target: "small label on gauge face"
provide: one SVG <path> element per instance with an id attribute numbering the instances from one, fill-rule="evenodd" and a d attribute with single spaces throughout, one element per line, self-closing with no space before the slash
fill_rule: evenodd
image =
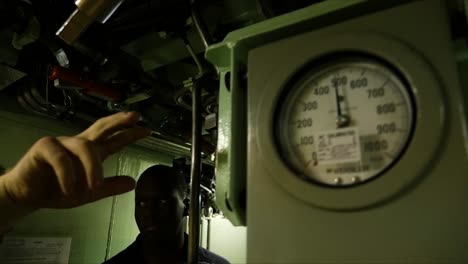
<path id="1" fill-rule="evenodd" d="M 318 164 L 333 164 L 340 163 L 357 162 L 361 161 L 361 154 L 358 129 L 354 128 L 346 128 L 342 129 L 320 132 L 316 136 L 316 151 Z"/>

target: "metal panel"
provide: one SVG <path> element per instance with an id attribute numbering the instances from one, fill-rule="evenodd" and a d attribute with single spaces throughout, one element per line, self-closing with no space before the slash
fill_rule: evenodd
<path id="1" fill-rule="evenodd" d="M 464 109 L 446 9 L 443 1 L 430 0 L 414 2 L 313 31 L 259 48 L 251 53 L 249 86 L 248 183 L 248 263 L 467 263 L 468 255 L 464 248 L 468 241 L 468 234 L 464 226 L 468 219 L 468 179 L 466 175 L 468 167 L 464 133 Z M 281 79 L 291 73 L 290 69 L 304 64 L 305 60 L 335 49 L 367 50 L 388 60 L 403 72 L 415 87 L 413 91 L 419 109 L 414 139 L 400 162 L 375 181 L 354 189 L 328 191 L 320 187 L 303 182 L 299 185 L 294 175 L 282 162 L 272 143 L 263 139 L 273 115 L 268 107 L 276 98 Z M 388 195 L 399 178 L 412 178 L 413 182 L 397 188 L 384 203 L 374 203 L 376 195 Z M 333 210 L 320 208 L 321 202 L 342 206 Z M 405 46 L 398 52 L 394 45 L 395 40 Z M 362 37 L 368 34 L 379 36 L 377 41 Z M 335 43 L 337 34 L 344 42 Z M 364 202 L 373 207 L 359 207 Z M 265 98 L 269 92 L 274 95 Z"/>
<path id="2" fill-rule="evenodd" d="M 247 114 L 246 99 L 245 74 L 248 52 L 252 49 L 270 42 L 291 36 L 309 30 L 315 29 L 329 25 L 351 18 L 392 7 L 405 1 L 398 0 L 384 1 L 349 0 L 345 1 L 327 1 L 255 24 L 230 33 L 223 42 L 209 47 L 206 54 L 207 59 L 214 64 L 221 75 L 219 101 L 219 124 L 216 175 L 217 173 L 217 203 L 227 217 L 235 225 L 246 225 L 245 210 L 246 171 L 247 157 L 246 153 L 247 137 Z M 251 76 L 255 72 L 250 70 L 247 75 Z"/>

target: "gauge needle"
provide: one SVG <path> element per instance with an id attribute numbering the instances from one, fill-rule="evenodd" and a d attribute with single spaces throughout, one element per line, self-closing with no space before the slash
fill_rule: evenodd
<path id="1" fill-rule="evenodd" d="M 337 128 L 341 128 L 345 127 L 349 125 L 349 117 L 346 115 L 345 115 L 342 113 L 341 102 L 343 98 L 341 97 L 339 93 L 338 84 L 336 83 L 334 84 L 335 92 L 335 97 L 337 112 L 337 116 L 336 120 Z"/>
<path id="2" fill-rule="evenodd" d="M 336 82 L 334 86 L 335 90 L 335 96 L 337 112 L 337 121 L 341 115 L 342 117 L 341 103 L 341 99 L 339 93 L 339 91 L 337 83 Z"/>

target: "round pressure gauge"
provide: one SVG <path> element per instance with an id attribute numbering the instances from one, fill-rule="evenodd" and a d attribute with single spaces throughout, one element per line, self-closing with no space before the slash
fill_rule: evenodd
<path id="1" fill-rule="evenodd" d="M 301 71 L 296 78 L 285 87 L 285 94 L 280 101 L 275 124 L 275 133 L 280 152 L 283 158 L 296 173 L 307 180 L 327 186 L 346 187 L 353 186 L 376 178 L 398 161 L 410 141 L 415 121 L 415 109 L 408 84 L 394 68 L 379 60 L 359 56 L 327 61 L 320 65 Z"/>

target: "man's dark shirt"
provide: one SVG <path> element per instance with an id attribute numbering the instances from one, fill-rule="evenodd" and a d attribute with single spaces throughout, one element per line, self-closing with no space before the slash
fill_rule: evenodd
<path id="1" fill-rule="evenodd" d="M 138 264 L 145 264 L 143 255 L 142 238 L 140 233 L 135 241 L 128 247 L 112 258 L 102 264 L 127 264 L 131 263 Z M 205 249 L 200 247 L 199 250 L 199 262 L 203 262 L 211 264 L 230 264 L 227 260 L 222 257 L 215 254 Z M 187 261 L 188 243 L 188 237 L 186 234 L 184 237 L 184 242 L 181 259 L 185 262 Z"/>

